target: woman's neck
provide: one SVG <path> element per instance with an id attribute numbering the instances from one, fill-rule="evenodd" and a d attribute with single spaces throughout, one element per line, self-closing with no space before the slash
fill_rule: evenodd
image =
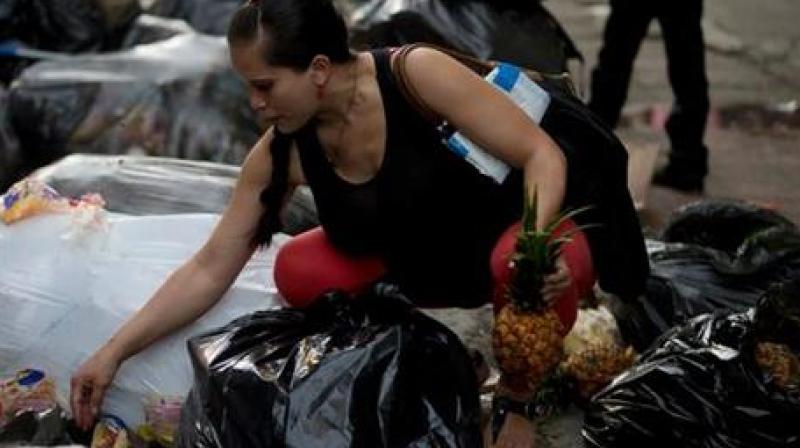
<path id="1" fill-rule="evenodd" d="M 360 56 L 356 54 L 352 61 L 335 66 L 332 76 L 328 84 L 318 112 L 316 118 L 319 124 L 324 127 L 346 126 L 354 107 L 359 101 L 359 81 L 361 74 Z"/>

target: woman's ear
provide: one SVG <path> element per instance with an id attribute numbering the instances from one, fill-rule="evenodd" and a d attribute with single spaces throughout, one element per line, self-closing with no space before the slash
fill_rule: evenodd
<path id="1" fill-rule="evenodd" d="M 332 71 L 332 64 L 329 58 L 324 55 L 317 55 L 312 60 L 309 66 L 309 72 L 312 82 L 319 87 L 325 86 L 330 78 Z"/>

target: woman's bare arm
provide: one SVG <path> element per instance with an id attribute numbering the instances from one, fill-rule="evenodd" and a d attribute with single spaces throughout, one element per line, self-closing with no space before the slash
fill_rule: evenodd
<path id="1" fill-rule="evenodd" d="M 269 149 L 272 133 L 268 132 L 256 145 L 246 159 L 229 204 L 208 240 L 188 261 L 171 274 L 145 305 L 116 332 L 108 341 L 77 369 L 71 380 L 71 408 L 79 426 L 88 428 L 98 413 L 104 395 L 121 363 L 166 335 L 195 320 L 217 303 L 236 278 L 256 248 L 252 241 L 264 209 L 259 200 L 260 193 L 270 182 L 272 169 Z"/>
<path id="2" fill-rule="evenodd" d="M 247 157 L 230 201 L 220 220 L 207 241 L 185 264 L 173 272 L 142 309 L 122 327 L 106 344 L 107 349 L 115 353 L 120 360 L 126 359 L 167 334 L 195 320 L 213 306 L 224 295 L 254 251 L 252 240 L 261 215 L 264 210 L 258 196 L 269 181 L 271 173 L 271 162 L 268 149 L 270 135 L 265 135 Z"/>
<path id="3" fill-rule="evenodd" d="M 446 54 L 430 48 L 418 48 L 409 53 L 406 60 L 406 71 L 409 81 L 431 109 L 439 114 L 474 142 L 508 164 L 524 170 L 526 187 L 531 194 L 535 191 L 538 199 L 537 228 L 543 228 L 559 211 L 563 200 L 566 182 L 566 162 L 563 154 L 552 139 L 511 100 L 476 74 Z"/>

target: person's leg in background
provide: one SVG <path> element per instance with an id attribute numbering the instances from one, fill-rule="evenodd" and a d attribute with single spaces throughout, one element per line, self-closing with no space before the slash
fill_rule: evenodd
<path id="1" fill-rule="evenodd" d="M 654 15 L 654 9 L 650 0 L 611 0 L 611 12 L 606 23 L 603 46 L 598 56 L 597 64 L 592 74 L 589 108 L 612 128 L 616 126 L 626 99 L 634 61 Z"/>
<path id="2" fill-rule="evenodd" d="M 351 294 L 360 294 L 386 273 L 387 269 L 382 259 L 376 256 L 351 257 L 335 248 L 329 240 L 321 227 L 317 227 L 294 237 L 281 248 L 277 255 L 274 268 L 275 283 L 280 294 L 292 307 L 304 307 L 309 305 L 323 293 L 336 289 Z"/>
<path id="3" fill-rule="evenodd" d="M 667 55 L 669 79 L 676 99 L 666 127 L 670 138 L 671 148 L 668 165 L 654 175 L 653 183 L 685 191 L 702 191 L 705 177 L 708 171 L 708 150 L 703 141 L 709 108 L 708 83 L 705 66 L 705 50 L 702 26 L 703 0 L 660 1 L 657 17 L 661 26 Z"/>

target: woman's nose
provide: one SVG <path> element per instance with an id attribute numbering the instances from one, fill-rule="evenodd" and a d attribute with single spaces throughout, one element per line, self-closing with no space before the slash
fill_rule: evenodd
<path id="1" fill-rule="evenodd" d="M 267 102 L 264 97 L 255 92 L 254 92 L 250 94 L 250 105 L 253 110 L 258 111 L 262 110 L 266 108 Z"/>

